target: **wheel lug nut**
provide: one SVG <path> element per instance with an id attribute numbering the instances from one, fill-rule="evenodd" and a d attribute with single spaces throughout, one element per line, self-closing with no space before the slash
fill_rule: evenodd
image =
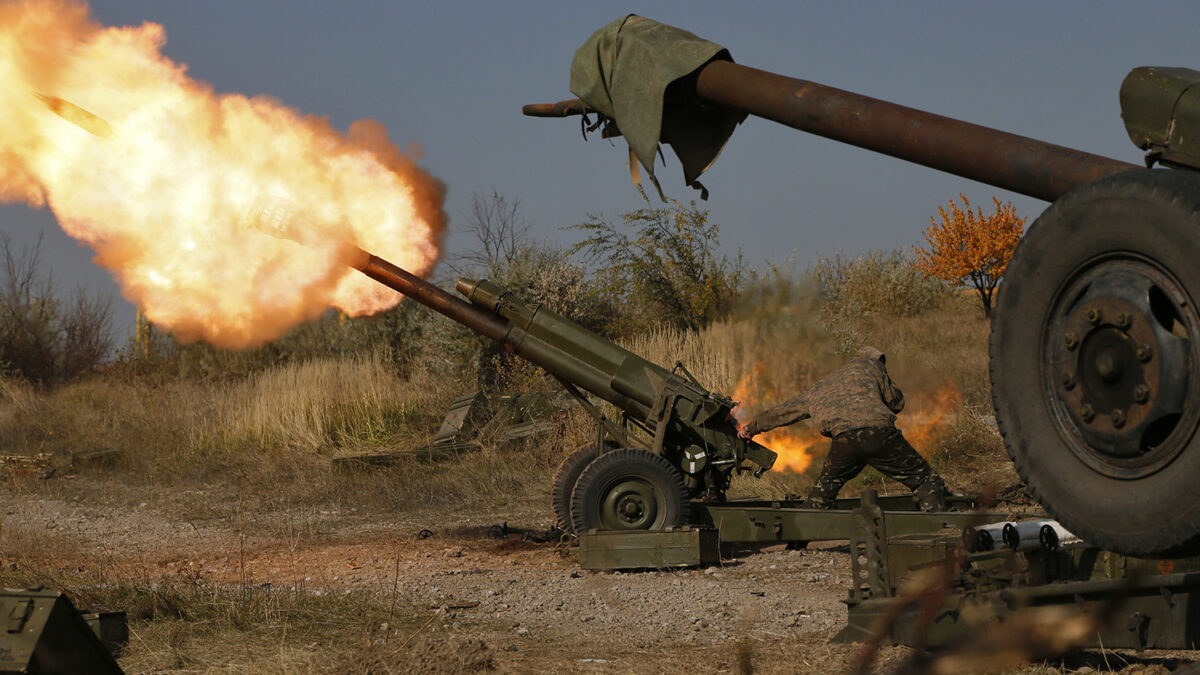
<path id="1" fill-rule="evenodd" d="M 1101 313 L 1099 309 L 1095 307 L 1087 307 L 1086 314 L 1088 321 L 1094 324 L 1099 322 L 1101 318 Z"/>
<path id="2" fill-rule="evenodd" d="M 1115 323 L 1118 327 L 1123 329 L 1129 327 L 1131 322 L 1130 317 L 1123 313 L 1118 313 L 1115 318 Z"/>
<path id="3" fill-rule="evenodd" d="M 1085 423 L 1091 423 L 1094 418 L 1095 414 L 1093 407 L 1089 404 L 1084 404 L 1080 409 L 1080 415 Z"/>
<path id="4" fill-rule="evenodd" d="M 1062 384 L 1066 390 L 1072 390 L 1075 386 L 1075 377 L 1073 373 L 1069 371 L 1063 374 L 1062 380 Z"/>
<path id="5" fill-rule="evenodd" d="M 1120 428 L 1124 426 L 1125 422 L 1125 413 L 1120 410 L 1114 410 L 1111 414 L 1111 422 L 1115 428 Z"/>
<path id="6" fill-rule="evenodd" d="M 1153 355 L 1152 347 L 1148 344 L 1142 343 L 1144 344 L 1139 345 L 1136 352 L 1137 358 L 1143 362 L 1149 361 Z"/>
<path id="7" fill-rule="evenodd" d="M 1069 350 L 1073 350 L 1078 344 L 1078 340 L 1076 335 L 1072 332 L 1068 332 L 1064 335 L 1063 342 L 1065 347 Z"/>
<path id="8" fill-rule="evenodd" d="M 1133 390 L 1133 396 L 1135 401 L 1142 404 L 1146 403 L 1148 401 L 1150 392 L 1148 386 L 1139 384 Z"/>

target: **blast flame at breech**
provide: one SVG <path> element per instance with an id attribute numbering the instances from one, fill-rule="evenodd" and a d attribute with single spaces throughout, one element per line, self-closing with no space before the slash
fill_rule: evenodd
<path id="1" fill-rule="evenodd" d="M 261 344 L 333 307 L 353 316 L 376 313 L 394 306 L 402 296 L 344 267 L 345 251 L 362 246 L 423 276 L 435 265 L 444 228 L 443 187 L 389 141 L 384 127 L 367 119 L 354 123 L 346 135 L 333 130 L 325 119 L 304 116 L 270 99 L 218 94 L 160 53 L 166 35 L 158 24 L 113 28 L 91 22 L 86 4 L 49 0 L 42 2 L 0 3 L 0 164 L 0 201 L 50 207 L 66 232 L 95 251 L 97 263 L 112 271 L 128 300 L 141 307 L 150 321 L 185 341 L 204 339 L 220 347 L 239 348 Z M 262 234 L 246 214 L 276 201 L 304 215 L 304 245 Z"/>
<path id="2" fill-rule="evenodd" d="M 934 442 L 952 424 L 961 405 L 961 395 L 953 385 L 948 384 L 932 392 L 913 391 L 907 393 L 905 410 L 897 417 L 896 425 L 919 453 L 928 458 L 934 448 Z M 779 454 L 773 469 L 777 471 L 802 473 L 816 460 L 828 451 L 829 440 L 807 424 L 801 424 L 777 428 L 756 436 L 755 440 Z M 750 420 L 747 408 L 764 403 L 777 403 L 788 396 L 779 392 L 761 392 L 760 387 L 764 368 L 760 363 L 737 383 L 732 398 L 740 403 L 732 412 L 741 425 Z"/>

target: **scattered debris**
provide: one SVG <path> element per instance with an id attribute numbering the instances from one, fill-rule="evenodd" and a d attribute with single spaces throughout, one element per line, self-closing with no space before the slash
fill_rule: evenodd
<path id="1" fill-rule="evenodd" d="M 458 602 L 454 602 L 431 605 L 430 604 L 429 609 L 434 610 L 439 610 L 443 611 L 469 609 L 478 607 L 481 603 L 477 601 L 460 601 Z"/>
<path id="2" fill-rule="evenodd" d="M 565 533 L 555 525 L 545 530 L 529 528 L 511 527 L 505 522 L 498 525 L 482 526 L 468 526 L 455 528 L 447 532 L 449 536 L 459 538 L 482 538 L 507 539 L 514 537 L 521 541 L 536 543 L 544 543 L 559 542 Z"/>
<path id="3" fill-rule="evenodd" d="M 494 437 L 503 440 L 516 440 L 553 430 L 556 424 L 549 418 L 571 406 L 571 396 L 565 392 L 524 392 L 496 394 L 489 396 L 480 391 L 454 399 L 432 443 L 420 447 L 389 452 L 339 457 L 332 460 L 335 469 L 356 470 L 391 466 L 408 459 L 424 462 L 437 462 L 455 459 L 478 450 L 482 447 L 475 439 L 482 437 Z"/>
<path id="4" fill-rule="evenodd" d="M 78 451 L 70 453 L 70 467 L 72 471 L 78 471 L 82 468 L 87 467 L 105 467 L 115 465 L 123 454 L 120 449 L 98 449 L 86 451 Z"/>
<path id="5" fill-rule="evenodd" d="M 42 479 L 47 479 L 53 476 L 56 468 L 52 465 L 52 455 L 48 453 L 39 453 L 34 455 L 0 455 L 0 476 L 6 476 L 12 478 L 34 475 Z"/>

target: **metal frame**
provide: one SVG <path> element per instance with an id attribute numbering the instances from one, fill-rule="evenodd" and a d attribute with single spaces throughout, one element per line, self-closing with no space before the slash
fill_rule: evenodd
<path id="1" fill-rule="evenodd" d="M 887 535 L 924 534 L 951 527 L 959 528 L 993 520 L 1003 520 L 1007 514 L 972 511 L 974 500 L 970 497 L 952 496 L 947 499 L 947 506 L 955 510 L 936 512 L 921 512 L 910 495 L 877 497 L 873 491 L 864 491 L 862 499 L 838 499 L 833 510 L 806 508 L 802 500 L 738 500 L 719 503 L 691 502 L 691 524 L 715 527 L 720 531 L 722 543 L 755 544 L 788 543 L 828 540 L 853 540 L 863 528 L 862 509 L 869 504 L 873 514 L 870 519 L 876 528 L 878 541 L 885 541 Z"/>
<path id="2" fill-rule="evenodd" d="M 959 538 L 927 532 L 923 537 L 888 530 L 888 515 L 866 494 L 857 512 L 859 530 L 851 537 L 852 575 L 847 602 L 847 625 L 834 640 L 842 642 L 882 639 L 918 648 L 950 646 L 1002 625 L 1003 618 L 1020 610 L 1053 607 L 1076 607 L 1093 613 L 1099 629 L 1085 646 L 1136 649 L 1196 649 L 1200 644 L 1200 557 L 1165 559 L 1136 558 L 1091 548 L 1052 552 L 1040 550 L 1022 553 L 1006 550 L 964 555 Z M 912 572 L 934 566 L 946 568 L 946 587 L 923 594 L 920 599 L 898 597 L 898 590 Z M 984 514 L 974 514 L 977 524 Z"/>

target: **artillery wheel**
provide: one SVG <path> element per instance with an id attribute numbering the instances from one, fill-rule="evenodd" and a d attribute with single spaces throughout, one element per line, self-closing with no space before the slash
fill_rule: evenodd
<path id="1" fill-rule="evenodd" d="M 1190 551 L 1200 543 L 1200 372 L 1200 178 L 1185 171 L 1136 170 L 1105 178 L 1068 192 L 1040 216 L 1021 242 L 1005 274 L 994 315 L 990 343 L 992 393 L 999 426 L 1014 464 L 1036 498 L 1067 528 L 1091 544 L 1123 553 L 1146 555 Z"/>
<path id="2" fill-rule="evenodd" d="M 572 524 L 570 514 L 571 494 L 580 475 L 589 464 L 600 455 L 596 443 L 582 446 L 569 455 L 561 462 L 554 475 L 551 494 L 552 508 L 559 528 L 568 533 L 574 534 L 575 530 Z M 619 445 L 612 441 L 605 441 L 606 450 L 616 449 Z"/>
<path id="3" fill-rule="evenodd" d="M 687 524 L 689 516 L 687 492 L 681 474 L 663 457 L 645 450 L 624 448 L 603 454 L 588 465 L 579 477 L 571 496 L 571 519 L 576 533 L 592 530 L 658 530 Z"/>

